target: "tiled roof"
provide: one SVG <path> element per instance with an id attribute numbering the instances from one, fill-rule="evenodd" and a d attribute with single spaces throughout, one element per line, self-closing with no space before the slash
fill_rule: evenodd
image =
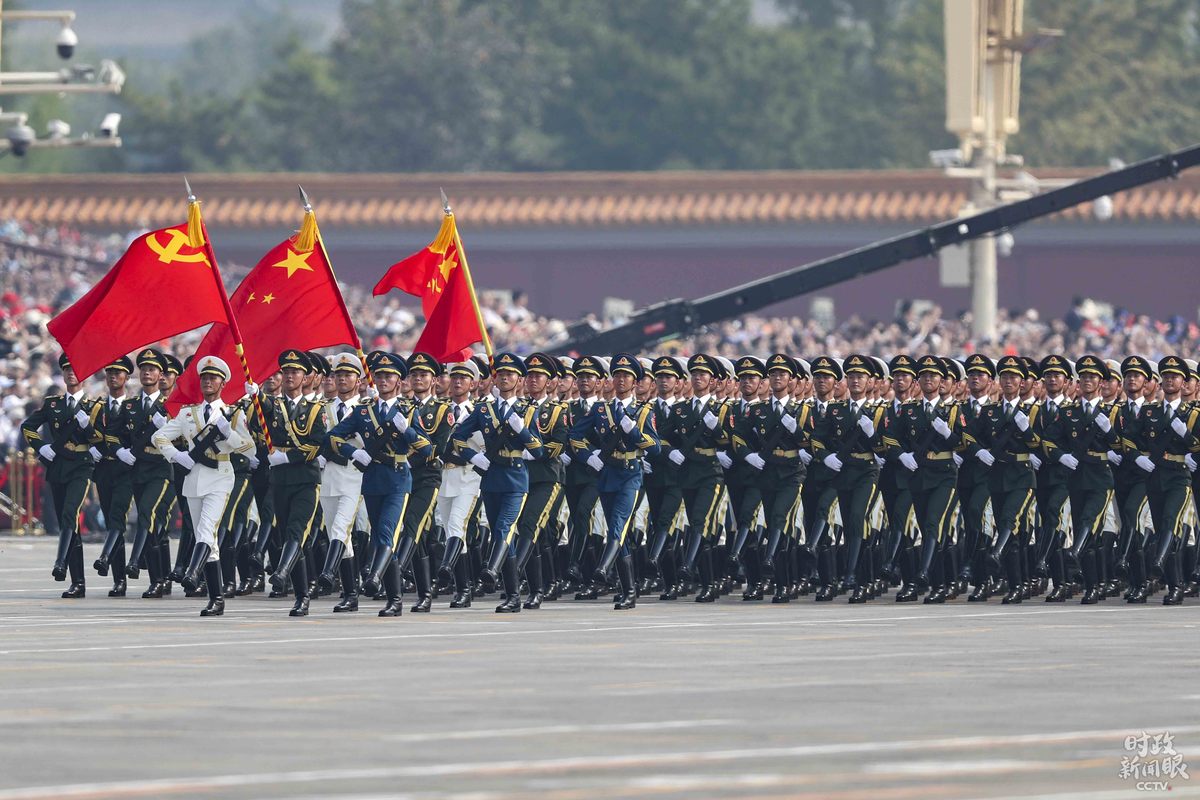
<path id="1" fill-rule="evenodd" d="M 948 178 L 935 170 L 906 171 L 571 173 L 413 175 L 327 174 L 192 175 L 192 186 L 203 201 L 206 220 L 244 228 L 295 226 L 301 213 L 296 184 L 305 186 L 324 224 L 372 228 L 422 228 L 436 225 L 441 214 L 438 187 L 445 188 L 461 221 L 477 227 L 510 228 L 553 226 L 662 226 L 824 223 L 924 224 L 953 217 L 966 200 L 966 181 Z M 0 179 L 0 218 L 112 228 L 170 224 L 183 220 L 183 179 L 177 175 L 6 176 Z M 1113 197 L 1114 219 L 1137 222 L 1192 222 L 1200 220 L 1200 171 L 1192 171 L 1175 181 L 1154 183 Z M 1079 178 L 1097 174 L 1098 170 L 1037 170 L 1039 178 Z M 1089 205 L 1062 212 L 1063 219 L 1091 220 Z"/>

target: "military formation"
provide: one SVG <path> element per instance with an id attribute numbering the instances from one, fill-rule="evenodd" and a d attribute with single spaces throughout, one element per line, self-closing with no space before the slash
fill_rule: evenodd
<path id="1" fill-rule="evenodd" d="M 25 441 L 44 464 L 61 532 L 51 576 L 70 583 L 63 598 L 84 598 L 87 575 L 78 521 L 94 483 L 107 533 L 91 570 L 112 581 L 108 596 L 125 597 L 145 573 L 144 599 L 163 598 L 177 585 L 189 596 L 208 598 L 202 616 L 221 616 L 232 598 L 263 592 L 290 604 L 290 616 L 307 616 L 326 595 L 335 614 L 373 610 L 385 617 L 415 612 L 469 608 L 492 595 L 496 613 L 532 612 L 548 602 L 611 600 L 614 610 L 633 610 L 641 599 L 788 603 L 807 596 L 818 602 L 1028 602 L 1182 602 L 1200 595 L 1195 488 L 1200 429 L 1197 364 L 1181 358 L 1020 357 L 868 356 L 679 357 L 518 355 L 509 351 L 444 365 L 426 353 L 321 354 L 291 349 L 278 355 L 279 371 L 261 386 L 236 379 L 228 364 L 210 355 L 187 363 L 151 347 L 105 368 L 105 397 L 88 398 L 65 356 L 58 361 L 67 393 L 50 397 L 21 425 Z M 165 401 L 184 369 L 196 370 L 204 401 L 169 414 Z M 229 406 L 220 399 L 234 380 L 245 395 Z M 181 527 L 172 561 L 172 528 Z"/>

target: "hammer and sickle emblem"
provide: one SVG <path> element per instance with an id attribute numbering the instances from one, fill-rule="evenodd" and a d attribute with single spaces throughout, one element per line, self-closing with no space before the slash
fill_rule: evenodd
<path id="1" fill-rule="evenodd" d="M 169 229 L 165 232 L 169 235 L 169 241 L 165 246 L 158 240 L 157 233 L 148 237 L 146 241 L 149 247 L 157 254 L 161 262 L 169 264 L 177 261 L 187 263 L 203 263 L 210 266 L 206 255 L 203 251 L 192 253 L 183 254 L 179 252 L 188 242 L 188 237 L 185 232 L 177 229 Z"/>

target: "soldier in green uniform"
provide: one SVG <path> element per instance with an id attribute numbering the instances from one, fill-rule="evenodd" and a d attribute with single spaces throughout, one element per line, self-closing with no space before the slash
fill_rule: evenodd
<path id="1" fill-rule="evenodd" d="M 859 556 L 870 535 L 868 515 L 878 492 L 879 467 L 875 457 L 883 451 L 883 420 L 886 409 L 881 406 L 871 407 L 866 401 L 865 393 L 874 372 L 869 356 L 854 354 L 845 359 L 843 367 L 848 395 L 848 399 L 829 404 L 824 415 L 816 420 L 812 436 L 813 457 L 834 473 L 831 483 L 838 500 L 846 542 L 846 556 L 843 587 L 852 590 L 851 602 L 859 603 L 867 601 L 867 584 L 874 578 L 859 568 Z M 816 600 L 832 600 L 835 592 L 831 583 L 818 593 Z"/>
<path id="2" fill-rule="evenodd" d="M 1124 599 L 1131 603 L 1145 603 L 1148 596 L 1147 578 L 1143 550 L 1144 544 L 1139 522 L 1146 500 L 1147 471 L 1137 464 L 1137 459 L 1141 454 L 1141 410 L 1146 401 L 1143 395 L 1143 388 L 1150 379 L 1153 369 L 1147 360 L 1140 356 L 1129 356 L 1120 363 L 1120 372 L 1125 398 L 1120 404 L 1115 422 L 1119 439 L 1109 456 L 1114 475 L 1115 504 L 1119 515 L 1120 531 L 1117 543 L 1114 572 L 1127 580 L 1128 586 Z"/>
<path id="3" fill-rule="evenodd" d="M 679 480 L 679 467 L 668 458 L 667 448 L 663 447 L 657 454 L 646 458 L 648 469 L 643 486 L 646 493 L 653 536 L 648 559 L 657 569 L 660 580 L 660 601 L 672 601 L 678 599 L 677 548 L 677 542 L 672 538 L 675 521 L 682 504 L 682 492 Z M 653 360 L 652 367 L 657 389 L 657 396 L 652 402 L 654 413 L 653 420 L 655 429 L 660 432 L 666 430 L 672 407 L 677 402 L 681 384 L 687 380 L 686 363 L 680 358 L 663 355 Z M 642 591 L 650 591 L 650 585 L 645 582 Z"/>
<path id="4" fill-rule="evenodd" d="M 820 587 L 815 594 L 815 598 L 822 601 L 831 601 L 836 595 L 836 549 L 829 532 L 829 517 L 833 503 L 837 498 L 836 471 L 824 463 L 825 453 L 809 464 L 802 492 L 805 521 L 806 542 L 802 550 L 803 560 L 801 570 Z M 814 395 L 811 399 L 811 415 L 815 428 L 824 424 L 830 409 L 835 402 L 834 393 L 843 378 L 842 366 L 831 357 L 823 355 L 812 360 L 810 367 Z"/>
<path id="5" fill-rule="evenodd" d="M 967 396 L 959 405 L 964 429 L 964 439 L 959 448 L 958 494 L 963 524 L 963 539 L 961 547 L 961 566 L 958 576 L 960 584 L 974 584 L 973 596 L 986 593 L 987 569 L 983 562 L 983 533 L 987 502 L 989 498 L 989 468 L 976 458 L 965 456 L 969 441 L 978 441 L 982 435 L 983 411 L 990 401 L 989 391 L 996 376 L 995 363 L 986 355 L 974 352 L 965 361 Z"/>
<path id="6" fill-rule="evenodd" d="M 1040 527 L 1037 533 L 1037 556 L 1033 569 L 1034 574 L 1045 575 L 1049 561 L 1054 563 L 1054 577 L 1057 585 L 1064 585 L 1071 576 L 1065 574 L 1060 550 L 1069 522 L 1066 516 L 1066 506 L 1070 496 L 1071 475 L 1077 464 L 1070 452 L 1071 447 L 1069 429 L 1065 419 L 1065 409 L 1072 403 L 1068 394 L 1074 375 L 1073 367 L 1063 355 L 1051 354 L 1042 359 L 1039 365 L 1046 396 L 1041 403 L 1038 432 L 1042 445 L 1040 454 L 1041 466 L 1037 468 L 1037 507 L 1040 517 Z"/>
<path id="7" fill-rule="evenodd" d="M 120 429 L 120 410 L 126 395 L 126 383 L 134 368 L 133 361 L 126 356 L 121 356 L 105 368 L 105 381 L 108 395 L 102 402 L 102 408 L 96 424 L 104 439 L 96 448 L 100 455 L 94 470 L 94 479 L 106 528 L 106 535 L 101 554 L 93 566 L 101 577 L 108 576 L 110 561 L 114 565 L 113 584 L 108 596 L 125 596 L 127 588 L 125 569 L 124 535 L 133 491 L 131 464 L 117 457 L 117 451 L 121 448 Z"/>
<path id="8" fill-rule="evenodd" d="M 280 558 L 271 577 L 271 585 L 281 593 L 290 579 L 296 600 L 290 616 L 307 616 L 309 608 L 309 578 L 302 552 L 306 537 L 310 534 L 318 508 L 320 469 L 316 458 L 327 433 L 321 405 L 303 397 L 304 385 L 312 368 L 311 362 L 300 350 L 286 350 L 277 358 L 282 374 L 283 395 L 279 397 L 260 397 L 267 428 L 273 447 L 267 458 L 273 495 L 277 529 L 282 536 L 284 544 Z M 259 388 L 252 384 L 246 386 L 247 394 L 255 394 Z"/>
<path id="9" fill-rule="evenodd" d="M 759 404 L 758 396 L 761 383 L 766 379 L 767 368 L 761 359 L 751 356 L 744 356 L 736 360 L 734 368 L 737 377 L 740 397 L 731 401 L 725 424 L 733 455 L 730 466 L 725 470 L 725 479 L 735 526 L 728 550 L 730 568 L 735 574 L 740 565 L 744 568 L 746 580 L 743 600 L 761 600 L 763 596 L 759 544 L 762 536 L 756 525 L 758 510 L 763 503 L 760 481 L 762 468 L 747 463 L 743 457 L 750 428 L 752 413 Z"/>
<path id="10" fill-rule="evenodd" d="M 65 581 L 69 569 L 72 585 L 61 595 L 66 599 L 84 598 L 86 592 L 82 542 L 79 532 L 79 516 L 91 484 L 95 462 L 93 451 L 104 439 L 95 423 L 104 405 L 86 398 L 82 385 L 64 353 L 58 361 L 66 388 L 66 395 L 46 397 L 41 407 L 22 423 L 21 430 L 26 446 L 35 449 L 46 471 L 46 481 L 50 486 L 59 526 L 59 542 L 52 573 L 54 580 Z M 43 427 L 49 436 L 43 438 Z"/>

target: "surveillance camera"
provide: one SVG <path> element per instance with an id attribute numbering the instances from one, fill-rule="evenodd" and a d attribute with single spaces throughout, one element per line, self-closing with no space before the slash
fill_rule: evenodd
<path id="1" fill-rule="evenodd" d="M 30 146 L 35 140 L 35 132 L 29 125 L 22 123 L 18 123 L 9 129 L 6 135 L 10 145 L 12 153 L 19 157 L 25 155 Z"/>
<path id="2" fill-rule="evenodd" d="M 1006 258 L 1011 255 L 1015 244 L 1015 238 L 1011 232 L 1005 231 L 996 237 L 996 246 L 998 255 Z"/>
<path id="3" fill-rule="evenodd" d="M 56 50 L 61 59 L 70 59 L 73 55 L 78 42 L 78 38 L 75 32 L 69 26 L 64 26 L 60 31 L 56 40 Z"/>
<path id="4" fill-rule="evenodd" d="M 1110 196 L 1106 195 L 1100 197 L 1093 201 L 1092 210 L 1095 217 L 1099 220 L 1106 221 L 1112 218 L 1113 214 L 1113 202 Z"/>
<path id="5" fill-rule="evenodd" d="M 121 120 L 121 114 L 112 112 L 105 115 L 100 126 L 100 133 L 103 138 L 114 138 L 118 135 L 118 131 Z"/>
<path id="6" fill-rule="evenodd" d="M 62 120 L 54 119 L 48 122 L 46 128 L 47 137 L 52 140 L 64 139 L 70 136 L 71 128 L 69 124 Z"/>
<path id="7" fill-rule="evenodd" d="M 962 148 L 954 148 L 952 149 L 933 150 L 929 152 L 929 157 L 932 165 L 939 168 L 962 167 L 965 163 L 965 157 Z"/>

